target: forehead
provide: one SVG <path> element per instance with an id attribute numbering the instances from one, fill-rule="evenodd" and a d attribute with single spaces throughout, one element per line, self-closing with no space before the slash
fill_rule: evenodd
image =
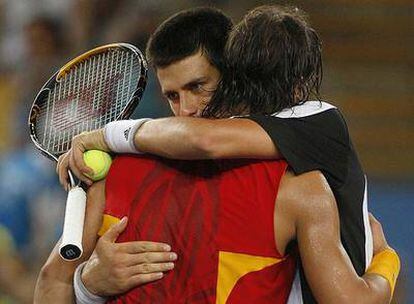
<path id="1" fill-rule="evenodd" d="M 176 90 L 196 79 L 204 78 L 207 80 L 212 80 L 217 81 L 220 75 L 218 70 L 209 62 L 205 55 L 200 52 L 189 56 L 179 61 L 173 63 L 165 67 L 157 69 L 157 76 L 163 91 L 172 90 Z"/>

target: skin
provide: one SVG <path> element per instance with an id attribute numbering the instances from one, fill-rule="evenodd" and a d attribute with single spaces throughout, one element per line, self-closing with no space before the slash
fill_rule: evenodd
<path id="1" fill-rule="evenodd" d="M 115 242 L 120 233 L 126 228 L 128 220 L 124 217 L 121 222 L 111 227 L 100 239 L 92 255 L 89 259 L 83 271 L 82 279 L 90 292 L 104 296 L 117 295 L 122 291 L 126 291 L 134 287 L 163 278 L 164 272 L 171 271 L 174 267 L 174 262 L 177 258 L 177 254 L 168 251 L 172 250 L 169 245 L 162 243 L 141 241 L 116 244 Z M 111 267 L 107 267 L 110 263 Z"/>
<path id="2" fill-rule="evenodd" d="M 227 157 L 280 158 L 279 153 L 266 133 L 256 124 L 250 120 L 238 119 L 211 120 L 198 118 L 203 107 L 210 97 L 219 76 L 217 69 L 210 65 L 204 56 L 199 53 L 157 71 L 162 90 L 174 113 L 183 117 L 160 119 L 145 123 L 135 135 L 135 144 L 142 151 L 168 157 L 189 159 Z M 305 271 L 315 295 L 320 303 L 347 303 L 351 300 L 356 303 L 364 298 L 364 303 L 388 303 L 390 296 L 388 283 L 381 276 L 366 275 L 362 278 L 358 277 L 340 242 L 338 219 L 335 200 L 321 173 L 312 172 L 296 177 L 288 174 L 283 178 L 275 216 L 275 222 L 284 224 L 275 233 L 275 237 L 282 253 L 290 240 L 297 239 L 303 258 Z M 151 280 L 159 279 L 161 269 L 147 256 L 145 267 L 139 267 L 138 259 L 132 262 L 134 253 L 122 263 L 118 263 L 120 250 L 109 251 L 105 249 L 108 245 L 120 246 L 112 242 L 124 227 L 124 222 L 118 227 L 113 227 L 117 232 L 99 240 L 92 259 L 87 264 L 82 275 L 82 279 L 88 289 L 98 294 L 105 295 L 122 293 L 143 282 L 139 280 L 132 281 L 131 277 L 140 272 L 152 274 Z M 62 185 L 66 185 L 68 167 L 84 181 L 89 182 L 84 173 L 90 172 L 83 162 L 82 153 L 89 149 L 109 150 L 103 136 L 103 130 L 98 130 L 75 137 L 72 150 L 60 158 L 57 168 Z M 378 250 L 387 246 L 381 229 L 373 229 L 375 246 Z M 108 277 L 108 272 L 117 270 L 116 274 Z M 197 67 L 189 73 L 185 72 L 191 67 Z M 324 265 L 323 261 L 330 261 L 329 265 Z M 165 265 L 172 261 L 164 260 Z"/>
<path id="3" fill-rule="evenodd" d="M 347 254 L 341 243 L 340 236 L 339 217 L 336 202 L 327 182 L 320 172 L 314 171 L 296 176 L 290 172 L 286 173 L 281 182 L 275 207 L 274 217 L 275 225 L 279 229 L 275 229 L 275 240 L 284 249 L 288 241 L 297 240 L 305 274 L 314 295 L 318 303 L 333 303 L 337 304 L 346 303 L 389 303 L 391 297 L 388 282 L 383 278 L 377 275 L 365 274 L 362 278 L 357 275 Z M 380 251 L 388 247 L 382 232 L 376 238 L 375 249 Z"/>

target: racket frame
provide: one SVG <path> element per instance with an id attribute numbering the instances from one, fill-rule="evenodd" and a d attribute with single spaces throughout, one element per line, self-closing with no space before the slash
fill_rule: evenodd
<path id="1" fill-rule="evenodd" d="M 123 48 L 133 52 L 139 61 L 140 67 L 140 74 L 134 91 L 126 105 L 115 118 L 115 120 L 128 119 L 131 115 L 139 103 L 143 95 L 146 84 L 148 67 L 145 59 L 139 48 L 127 43 L 114 43 L 94 48 L 84 53 L 71 60 L 55 73 L 49 79 L 43 86 L 37 95 L 31 107 L 28 123 L 31 140 L 39 151 L 48 158 L 57 162 L 60 155 L 66 153 L 54 154 L 50 152 L 40 144 L 38 138 L 36 130 L 37 117 L 40 110 L 39 103 L 44 99 L 44 95 L 49 93 L 55 84 L 71 70 L 75 66 L 79 64 L 89 57 L 105 52 L 109 49 L 114 48 Z M 80 241 L 82 238 L 83 223 L 84 215 L 84 211 L 86 204 L 86 195 L 81 194 L 81 191 L 85 191 L 86 186 L 76 179 L 70 170 L 68 171 L 71 187 L 68 194 L 65 217 L 64 229 L 60 251 L 61 257 L 66 260 L 77 260 L 82 254 L 82 243 L 78 241 L 73 244 L 64 244 L 65 232 L 66 226 L 68 226 L 66 218 L 70 207 L 74 208 L 73 204 L 69 202 L 73 196 L 77 196 L 78 200 L 77 204 L 78 208 L 83 208 L 83 217 L 81 214 L 78 222 L 82 221 L 82 227 L 80 227 Z"/>
<path id="2" fill-rule="evenodd" d="M 37 115 L 40 110 L 38 104 L 42 100 L 44 95 L 50 92 L 56 82 L 59 82 L 62 77 L 69 72 L 72 67 L 80 63 L 91 56 L 104 52 L 111 48 L 125 48 L 134 53 L 139 58 L 140 64 L 140 73 L 135 90 L 133 94 L 125 107 L 115 119 L 116 120 L 127 119 L 130 117 L 142 98 L 146 84 L 148 67 L 145 58 L 139 49 L 133 45 L 126 43 L 114 43 L 94 48 L 84 53 L 71 60 L 60 69 L 51 77 L 49 79 L 41 89 L 37 95 L 32 105 L 30 112 L 28 123 L 29 127 L 30 137 L 35 146 L 40 150 L 43 155 L 57 162 L 60 155 L 65 154 L 63 153 L 55 155 L 47 151 L 39 142 L 36 132 L 36 121 Z"/>

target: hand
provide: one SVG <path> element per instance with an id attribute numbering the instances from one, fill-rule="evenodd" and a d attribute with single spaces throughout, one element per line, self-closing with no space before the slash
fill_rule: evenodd
<path id="1" fill-rule="evenodd" d="M 163 273 L 174 268 L 174 264 L 172 261 L 176 260 L 177 255 L 170 251 L 170 246 L 162 243 L 138 241 L 125 243 L 114 243 L 118 236 L 125 228 L 127 224 L 127 219 L 125 216 L 121 221 L 113 226 L 102 236 L 98 242 L 94 252 L 85 266 L 82 273 L 81 277 L 84 284 L 87 289 L 94 294 L 102 296 L 111 296 L 123 293 L 137 286 L 163 278 Z"/>
<path id="2" fill-rule="evenodd" d="M 369 219 L 372 232 L 373 242 L 373 253 L 374 255 L 380 252 L 389 247 L 384 234 L 381 223 L 370 213 L 369 214 Z"/>
<path id="3" fill-rule="evenodd" d="M 94 182 L 85 174 L 93 174 L 93 170 L 85 165 L 83 158 L 83 153 L 87 150 L 95 149 L 109 152 L 110 150 L 105 141 L 104 134 L 104 129 L 100 129 L 88 132 L 84 132 L 74 137 L 72 141 L 71 149 L 67 152 L 59 157 L 56 169 L 56 172 L 59 176 L 59 180 L 62 186 L 67 190 L 69 185 L 68 180 L 68 169 L 70 169 L 75 176 L 88 185 L 90 185 Z"/>

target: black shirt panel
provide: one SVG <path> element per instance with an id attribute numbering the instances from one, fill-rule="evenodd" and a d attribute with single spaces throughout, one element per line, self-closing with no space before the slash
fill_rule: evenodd
<path id="1" fill-rule="evenodd" d="M 268 134 L 273 142 L 295 173 L 299 174 L 315 170 L 319 170 L 323 173 L 329 184 L 337 202 L 340 224 L 341 239 L 344 247 L 348 254 L 358 275 L 363 275 L 365 271 L 367 250 L 366 243 L 368 230 L 364 221 L 364 206 L 366 191 L 366 180 L 361 166 L 350 138 L 346 122 L 338 109 L 332 106 L 320 111 L 302 111 L 296 116 L 293 109 L 291 115 L 285 111 L 284 115 L 252 115 L 247 117 L 260 125 Z M 303 303 L 316 303 L 300 265 L 301 286 Z M 296 106 L 301 110 L 303 110 L 302 106 Z"/>
<path id="2" fill-rule="evenodd" d="M 317 170 L 322 171 L 330 183 L 340 186 L 345 181 L 347 174 L 347 160 L 350 151 L 348 131 L 341 114 L 335 107 L 326 111 L 309 116 L 294 118 L 282 118 L 274 116 L 262 115 L 252 115 L 249 118 L 257 123 L 268 133 L 280 152 L 287 161 L 296 174 Z"/>

